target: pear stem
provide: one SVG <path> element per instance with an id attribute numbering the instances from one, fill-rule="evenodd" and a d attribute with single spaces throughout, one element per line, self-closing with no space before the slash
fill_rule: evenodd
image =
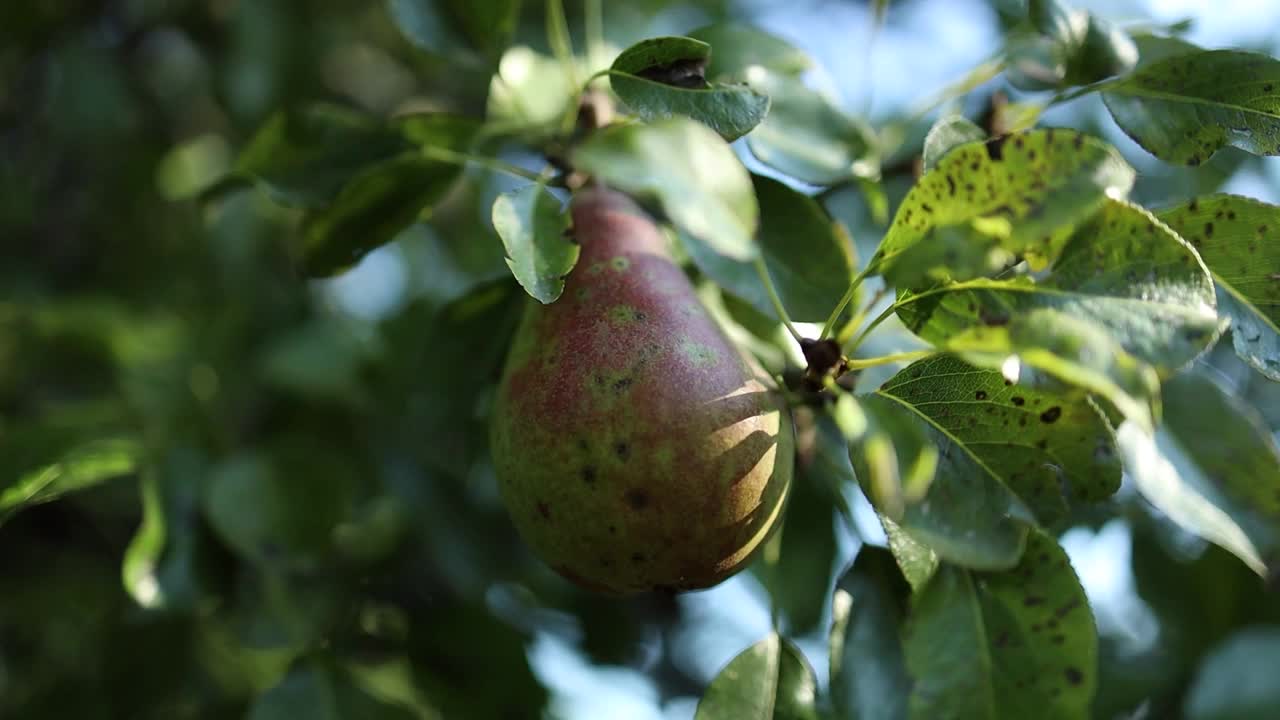
<path id="1" fill-rule="evenodd" d="M 890 316 L 895 313 L 899 306 L 899 303 L 893 303 L 888 307 L 878 316 L 868 324 L 846 350 L 846 352 L 851 353 L 861 344 L 874 328 L 880 324 Z"/>
<path id="2" fill-rule="evenodd" d="M 851 359 L 847 361 L 847 370 L 857 370 L 905 361 L 917 360 L 937 354 L 936 350 L 931 349 L 896 353 L 872 358 L 860 359 Z"/>
<path id="3" fill-rule="evenodd" d="M 768 272 L 762 257 L 757 257 L 753 262 L 756 272 L 762 283 L 772 305 L 779 318 L 790 334 L 798 342 L 802 341 L 802 337 L 795 327 L 784 307 Z"/>
<path id="4" fill-rule="evenodd" d="M 865 278 L 872 272 L 874 263 L 869 263 L 853 280 L 846 292 L 832 312 L 823 327 L 819 340 L 825 339 L 831 336 L 840 315 L 853 299 L 854 296 Z"/>

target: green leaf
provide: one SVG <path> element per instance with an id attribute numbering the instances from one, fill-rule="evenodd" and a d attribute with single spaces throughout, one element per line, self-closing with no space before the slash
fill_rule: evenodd
<path id="1" fill-rule="evenodd" d="M 759 161 L 780 172 L 802 181 L 817 185 L 832 185 L 860 176 L 873 176 L 878 170 L 874 155 L 875 139 L 870 127 L 844 113 L 822 94 L 803 85 L 793 77 L 759 70 L 749 73 L 745 78 L 754 89 L 771 97 L 769 113 L 747 139 L 749 149 Z"/>
<path id="2" fill-rule="evenodd" d="M 1280 450 L 1257 412 L 1223 390 L 1212 381 L 1196 374 L 1182 374 L 1164 385 L 1164 425 L 1153 435 L 1130 423 L 1121 425 L 1116 436 L 1129 474 L 1145 498 L 1179 525 L 1235 554 L 1257 573 L 1266 576 L 1280 568 Z"/>
<path id="3" fill-rule="evenodd" d="M 1087 717 L 1096 682 L 1097 637 L 1087 600 L 1063 550 L 1048 536 L 1035 532 L 1028 537 L 1027 550 L 1017 567 L 1002 573 L 977 573 L 944 565 L 915 597 L 904 642 L 907 667 L 915 682 L 910 700 L 910 718 L 969 720 L 1036 717 L 1071 719 Z"/>
<path id="4" fill-rule="evenodd" d="M 700 40 L 679 36 L 667 36 L 646 39 L 623 50 L 613 62 L 610 70 L 628 75 L 650 77 L 655 81 L 674 86 L 700 88 L 706 86 L 705 69 L 711 53 L 711 46 Z"/>
<path id="5" fill-rule="evenodd" d="M 136 438 L 128 435 L 88 440 L 68 448 L 54 461 L 31 470 L 5 485 L 0 494 L 0 524 L 25 507 L 52 501 L 64 495 L 92 487 L 112 479 L 134 473 L 142 456 L 142 447 Z"/>
<path id="6" fill-rule="evenodd" d="M 829 589 L 837 550 L 831 501 L 824 491 L 823 481 L 810 473 L 809 466 L 799 468 L 788 499 L 784 524 L 780 531 L 780 549 L 777 564 L 768 571 L 770 597 L 785 623 L 786 633 L 793 635 L 804 635 L 815 629 L 821 620 Z"/>
<path id="7" fill-rule="evenodd" d="M 1280 629 L 1273 627 L 1256 627 L 1238 631 L 1206 657 L 1187 693 L 1183 709 L 1188 720 L 1269 720 L 1280 706 L 1280 686 L 1275 681 L 1274 669 L 1280 666 Z"/>
<path id="8" fill-rule="evenodd" d="M 892 439 L 899 452 L 912 447 L 928 447 L 936 457 L 936 470 L 925 494 L 904 492 L 902 512 L 884 501 L 886 493 L 868 490 L 868 480 L 876 477 L 872 465 L 876 460 L 875 449 L 864 444 L 851 449 L 851 457 L 860 482 L 878 510 L 887 515 L 907 536 L 936 553 L 942 559 L 967 567 L 999 570 L 1013 566 L 1021 555 L 1026 532 L 1023 523 L 1032 519 L 1028 510 L 1002 480 L 1000 473 L 1011 471 L 1011 465 L 990 466 L 976 444 L 970 444 L 950 433 L 947 427 L 930 416 L 928 401 L 915 393 L 944 392 L 955 383 L 954 375 L 980 372 L 948 358 L 929 358 L 905 368 L 873 394 L 858 399 L 866 412 Z M 920 445 L 911 437 L 922 433 L 925 445 Z"/>
<path id="9" fill-rule="evenodd" d="M 1018 567 L 1002 574 L 973 573 L 979 594 L 987 645 L 992 658 L 996 696 L 1000 699 L 1000 716 L 1011 718 L 1039 717 L 1068 719 L 1088 717 L 1097 679 L 1097 633 L 1088 600 L 1064 550 L 1049 536 L 1037 531 L 1028 536 L 1027 549 Z"/>
<path id="10" fill-rule="evenodd" d="M 1018 89 L 1031 92 L 1057 88 L 1063 85 L 1067 70 L 1067 50 L 1063 44 L 1043 35 L 1026 32 L 1014 32 L 1010 36 L 1004 52 L 1006 67 L 1005 73 L 1009 83 Z"/>
<path id="11" fill-rule="evenodd" d="M 934 168 L 947 153 L 956 147 L 971 142 L 979 142 L 985 140 L 987 132 L 961 115 L 949 115 L 939 119 L 930 129 L 924 141 L 923 152 L 923 168 L 926 172 Z"/>
<path id="12" fill-rule="evenodd" d="M 1065 246 L 1048 276 L 1036 283 L 1025 277 L 1009 281 L 973 280 L 902 298 L 897 314 L 907 327 L 929 341 L 945 345 L 961 332 L 970 331 L 969 340 L 980 340 L 980 332 L 1003 342 L 1008 334 L 1000 329 L 1033 309 L 1050 309 L 1098 324 L 1133 356 L 1164 371 L 1173 371 L 1188 363 L 1213 342 L 1221 331 L 1211 277 L 1194 252 L 1184 241 L 1142 208 L 1112 200 L 1062 242 Z"/>
<path id="13" fill-rule="evenodd" d="M 554 716 L 547 706 L 547 691 L 529 663 L 529 637 L 511 627 L 486 609 L 483 598 L 478 598 L 470 604 L 456 605 L 442 598 L 432 604 L 432 611 L 411 619 L 408 638 L 409 656 L 414 672 L 414 683 L 439 711 L 436 717 L 443 719 L 505 720 L 513 718 Z M 468 526 L 456 536 L 460 541 L 476 529 Z M 495 692 L 494 678 L 502 678 L 502 692 Z M 449 549 L 450 556 L 456 557 L 456 549 Z"/>
<path id="14" fill-rule="evenodd" d="M 761 223 L 759 242 L 768 273 L 791 319 L 800 322 L 823 322 L 848 288 L 854 276 L 852 243 L 839 224 L 832 220 L 815 200 L 775 180 L 753 175 L 752 180 L 760 208 Z M 723 288 L 767 316 L 777 319 L 777 314 L 753 263 L 737 261 L 717 253 L 701 241 L 686 235 L 682 238 L 691 258 L 701 271 Z"/>
<path id="15" fill-rule="evenodd" d="M 814 705 L 816 693 L 816 681 L 812 670 L 800 651 L 789 641 L 773 633 L 734 658 L 715 678 L 698 704 L 694 720 L 816 720 L 818 715 Z"/>
<path id="16" fill-rule="evenodd" d="M 1175 55 L 1151 64 L 1105 87 L 1102 100 L 1121 129 L 1151 154 L 1168 162 L 1198 166 L 1227 144 L 1257 155 L 1280 155 L 1280 94 L 1274 90 L 1280 82 L 1280 61 L 1263 54 L 1230 50 L 1212 50 Z"/>
<path id="17" fill-rule="evenodd" d="M 573 162 L 576 167 L 609 185 L 643 198 L 656 200 L 677 227 L 705 243 L 718 253 L 735 260 L 748 261 L 758 257 L 760 250 L 754 238 L 759 218 L 759 209 L 748 174 L 730 147 L 709 128 L 687 118 L 673 118 L 646 125 L 626 125 L 607 128 L 594 134 L 573 151 Z"/>
<path id="18" fill-rule="evenodd" d="M 392 19 L 403 34 L 417 47 L 441 55 L 465 56 L 465 51 L 472 50 L 495 56 L 507 43 L 516 28 L 521 0 L 389 0 L 389 10 Z"/>
<path id="19" fill-rule="evenodd" d="M 398 134 L 359 113 L 338 106 L 317 105 L 290 112 L 279 112 L 271 116 L 255 134 L 237 160 L 236 171 L 251 177 L 268 192 L 275 201 L 285 205 L 313 208 L 328 204 L 350 180 L 371 166 L 394 156 L 405 149 L 404 141 Z"/>
<path id="20" fill-rule="evenodd" d="M 481 398 L 497 382 L 521 309 L 534 303 L 511 283 L 487 285 L 439 309 L 430 303 L 416 303 L 380 328 L 386 345 L 396 350 L 384 356 L 380 376 L 386 377 L 378 399 L 402 448 L 409 448 L 429 470 L 456 480 L 466 479 L 473 465 L 487 454 L 488 423 L 484 414 L 477 412 L 483 405 Z"/>
<path id="21" fill-rule="evenodd" d="M 361 373 L 380 352 L 381 348 L 373 341 L 363 335 L 358 325 L 330 319 L 315 319 L 293 328 L 281 329 L 266 343 L 258 360 L 258 368 L 263 380 L 270 385 L 302 396 L 345 402 L 357 407 L 367 399 L 361 380 Z"/>
<path id="22" fill-rule="evenodd" d="M 702 27 L 691 32 L 687 35 L 710 45 L 711 51 L 709 62 L 706 68 L 706 77 L 714 81 L 733 82 L 742 81 L 748 68 L 756 66 L 787 76 L 799 76 L 813 66 L 813 60 L 804 52 L 786 41 L 753 26 L 734 22 L 724 22 Z"/>
<path id="23" fill-rule="evenodd" d="M 493 205 L 492 222 L 506 249 L 508 266 L 523 288 L 534 298 L 545 304 L 555 301 L 563 291 L 566 277 L 576 263 L 581 248 L 566 235 L 570 225 L 570 216 L 561 212 L 561 201 L 541 184 L 531 184 L 513 192 L 499 195 Z"/>
<path id="24" fill-rule="evenodd" d="M 955 225 L 941 225 L 930 228 L 922 238 L 892 256 L 887 256 L 877 264 L 876 269 L 889 285 L 900 288 L 925 287 L 948 281 L 960 281 L 995 275 L 1015 263 L 1015 256 L 1003 247 L 1005 240 L 1000 228 L 992 228 L 979 220 Z"/>
<path id="25" fill-rule="evenodd" d="M 909 701 L 908 717 L 921 720 L 984 720 L 998 717 L 993 676 L 993 665 L 976 588 L 970 574 L 959 568 L 943 565 L 914 598 L 904 640 L 904 655 L 908 671 L 914 682 Z"/>
<path id="26" fill-rule="evenodd" d="M 831 700 L 838 717 L 865 720 L 901 720 L 905 718 L 911 683 L 906 671 L 900 632 L 906 613 L 910 590 L 895 565 L 893 556 L 883 549 L 862 545 L 853 565 L 839 580 L 834 594 L 830 638 Z"/>
<path id="27" fill-rule="evenodd" d="M 878 512 L 877 516 L 886 535 L 889 549 L 900 570 L 912 589 L 917 591 L 927 583 L 940 566 L 940 561 L 937 555 L 932 549 L 908 535 L 901 527 L 886 515 Z"/>
<path id="28" fill-rule="evenodd" d="M 856 482 L 845 436 L 829 414 L 819 413 L 815 419 L 814 451 L 808 465 L 802 468 L 806 477 L 813 478 L 827 488 L 828 495 L 845 518 L 852 519 L 852 512 L 844 496 L 845 489 Z"/>
<path id="29" fill-rule="evenodd" d="M 393 127 L 408 141 L 418 146 L 450 149 L 461 152 L 467 151 L 480 134 L 482 126 L 476 119 L 444 112 L 424 112 L 401 115 L 393 120 Z"/>
<path id="30" fill-rule="evenodd" d="M 1070 84 L 1083 85 L 1095 82 L 1111 76 L 1122 75 L 1134 69 L 1139 58 L 1138 48 L 1127 32 L 1090 13 L 1087 30 L 1081 46 L 1068 62 L 1066 80 Z"/>
<path id="31" fill-rule="evenodd" d="M 1055 393 L 1008 383 L 1000 372 L 978 369 L 954 357 L 941 355 L 918 361 L 884 384 L 877 392 L 908 405 L 1013 490 L 1032 510 L 1043 524 L 1061 520 L 1073 502 L 1099 502 L 1119 490 L 1122 468 L 1109 425 L 1082 392 Z"/>
<path id="32" fill-rule="evenodd" d="M 415 714 L 404 708 L 384 703 L 359 688 L 347 672 L 327 660 L 313 660 L 294 666 L 282 681 L 255 700 L 248 713 L 247 720 L 283 720 L 300 717 L 312 718 L 316 720 L 345 720 L 349 718 L 358 718 L 370 720 L 414 720 Z"/>
<path id="33" fill-rule="evenodd" d="M 1280 207 L 1234 195 L 1215 195 L 1195 199 L 1158 212 L 1156 216 L 1194 246 L 1212 274 L 1217 293 L 1218 311 L 1231 319 L 1234 345 L 1238 355 L 1272 380 L 1280 381 L 1280 247 L 1274 241 L 1274 233 L 1280 232 Z"/>
<path id="34" fill-rule="evenodd" d="M 208 469 L 202 457 L 187 447 L 171 448 L 155 470 L 141 474 L 142 522 L 125 552 L 121 570 L 123 583 L 133 600 L 145 608 L 191 612 L 213 592 L 219 550 L 215 550 L 199 515 L 200 499 Z"/>
<path id="35" fill-rule="evenodd" d="M 636 115 L 648 122 L 675 116 L 690 117 L 712 128 L 728 141 L 737 139 L 759 124 L 769 110 L 769 98 L 743 85 L 708 84 L 704 76 L 711 46 L 688 37 L 661 37 L 645 40 L 625 50 L 617 57 L 610 70 L 611 87 Z"/>
<path id="36" fill-rule="evenodd" d="M 410 153 L 378 164 L 352 179 L 330 205 L 307 215 L 302 228 L 301 260 L 307 274 L 317 277 L 336 274 L 355 264 L 367 253 L 391 241 L 426 209 L 444 195 L 459 175 L 461 169 L 454 165 L 438 162 Z"/>
<path id="37" fill-rule="evenodd" d="M 366 478 L 354 462 L 337 451 L 316 451 L 312 442 L 299 438 L 293 438 L 274 447 L 272 453 L 265 450 L 245 451 L 229 458 L 215 468 L 203 498 L 204 514 L 221 540 L 241 556 L 263 567 L 315 572 L 332 556 L 334 528 L 347 519 L 358 497 L 361 482 Z"/>
<path id="38" fill-rule="evenodd" d="M 1136 68 L 1140 69 L 1170 57 L 1190 53 L 1203 52 L 1202 48 L 1180 38 L 1147 34 L 1135 34 L 1134 39 L 1139 51 L 1139 61 Z"/>
<path id="39" fill-rule="evenodd" d="M 902 518 L 906 503 L 919 501 L 926 494 L 938 467 L 938 449 L 926 429 L 912 417 L 888 406 L 861 398 L 857 405 L 860 423 L 858 429 L 851 431 L 849 422 L 841 418 L 850 414 L 848 406 L 854 404 L 851 396 L 843 395 L 837 399 L 835 418 L 847 434 L 849 455 L 864 493 L 883 512 L 896 519 Z"/>
<path id="40" fill-rule="evenodd" d="M 1029 17 L 1034 25 L 1053 45 L 1053 53 L 1061 58 L 1060 83 L 1082 85 L 1130 71 L 1138 60 L 1138 50 L 1129 36 L 1092 13 L 1072 8 L 1055 0 L 1031 0 L 1028 4 Z"/>
<path id="41" fill-rule="evenodd" d="M 1133 185 L 1134 173 L 1113 148 L 1103 142 L 1071 130 L 1049 129 L 1031 131 L 955 147 L 920 179 L 904 199 L 872 263 L 885 263 L 928 236 L 933 227 L 956 225 L 982 217 L 994 223 L 1008 222 L 1000 245 L 1011 254 L 1026 256 L 1034 268 L 1042 268 L 1055 259 L 1073 230 L 1100 209 L 1108 197 L 1122 197 Z"/>
<path id="42" fill-rule="evenodd" d="M 1087 29 L 1089 12 L 1077 10 L 1057 0 L 1028 0 L 1027 5 L 1028 18 L 1037 31 L 1055 42 L 1069 47 L 1082 45 Z"/>

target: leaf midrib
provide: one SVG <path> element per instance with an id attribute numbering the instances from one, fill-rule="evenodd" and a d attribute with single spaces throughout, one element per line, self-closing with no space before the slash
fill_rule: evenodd
<path id="1" fill-rule="evenodd" d="M 1211 100 L 1187 95 L 1179 95 L 1138 86 L 1121 85 L 1114 86 L 1103 94 L 1127 95 L 1133 97 L 1158 99 L 1173 102 L 1181 102 L 1191 105 L 1197 105 L 1235 110 L 1242 113 L 1259 115 L 1273 120 L 1280 121 L 1280 115 L 1228 102 Z"/>
<path id="2" fill-rule="evenodd" d="M 1254 311 L 1254 315 L 1258 317 L 1274 332 L 1280 336 L 1280 329 L 1268 314 L 1262 312 L 1252 300 L 1241 292 L 1231 283 L 1216 272 L 1211 270 L 1211 275 L 1217 286 L 1222 288 L 1238 300 L 1243 305 Z"/>

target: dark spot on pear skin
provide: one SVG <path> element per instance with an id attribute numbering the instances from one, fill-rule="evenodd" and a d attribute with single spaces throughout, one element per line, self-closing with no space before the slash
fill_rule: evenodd
<path id="1" fill-rule="evenodd" d="M 549 505 L 544 501 L 537 501 L 537 509 L 542 518 L 547 520 L 551 520 L 551 513 Z"/>
<path id="2" fill-rule="evenodd" d="M 651 499 L 649 493 L 645 490 L 641 488 L 632 488 L 627 491 L 624 496 L 624 500 L 631 509 L 638 511 L 643 510 L 649 506 Z"/>
<path id="3" fill-rule="evenodd" d="M 1041 421 L 1047 424 L 1055 423 L 1061 416 L 1062 412 L 1060 406 L 1053 406 L 1042 413 L 1040 416 Z"/>
<path id="4" fill-rule="evenodd" d="M 594 466 L 585 466 L 581 472 L 581 477 L 584 482 L 588 484 L 595 484 L 597 477 L 597 472 Z"/>
<path id="5" fill-rule="evenodd" d="M 1026 596 L 1024 599 L 1024 606 L 1030 607 L 1040 605 L 1045 601 L 1043 597 L 1033 596 Z"/>
<path id="6" fill-rule="evenodd" d="M 632 378 L 621 378 L 613 383 L 612 387 L 615 392 L 621 393 L 631 386 L 633 382 Z"/>
<path id="7" fill-rule="evenodd" d="M 631 556 L 632 563 L 637 564 L 642 564 L 645 560 L 645 556 L 640 553 L 633 553 Z"/>
<path id="8" fill-rule="evenodd" d="M 1081 684 L 1083 680 L 1083 674 L 1079 669 L 1072 667 L 1067 667 L 1064 671 L 1064 675 L 1068 683 L 1073 686 L 1077 686 Z"/>
<path id="9" fill-rule="evenodd" d="M 624 442 L 617 442 L 614 447 L 615 453 L 619 459 L 625 462 L 630 456 L 630 447 L 628 443 Z"/>

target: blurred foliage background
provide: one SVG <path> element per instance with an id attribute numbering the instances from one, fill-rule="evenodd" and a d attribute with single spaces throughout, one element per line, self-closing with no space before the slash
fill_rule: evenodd
<path id="1" fill-rule="evenodd" d="M 0 718 L 366 718 L 687 717 L 717 668 L 769 629 L 767 579 L 757 570 L 707 593 L 614 600 L 578 592 L 536 561 L 516 538 L 498 499 L 484 445 L 488 403 L 522 294 L 507 271 L 487 210 L 509 181 L 470 167 L 438 208 L 344 277 L 309 281 L 298 272 L 289 238 L 299 216 L 251 187 L 231 184 L 202 199 L 273 111 L 324 101 L 383 116 L 428 108 L 482 118 L 489 102 L 492 57 L 474 28 L 443 56 L 416 49 L 395 27 L 384 4 L 349 0 L 60 0 L 0 6 Z M 1245 628 L 1280 622 L 1275 596 L 1232 556 L 1181 533 L 1124 492 L 1063 538 L 1094 602 L 1104 643 L 1097 717 L 1171 717 L 1204 660 Z M 728 18 L 759 22 L 830 62 L 816 82 L 842 91 L 847 110 L 918 133 L 908 106 L 932 88 L 921 82 L 872 98 L 873 68 L 901 62 L 887 81 L 912 73 L 920 47 L 933 47 L 937 88 L 998 49 L 1000 34 L 1022 13 L 1016 2 L 787 3 L 642 1 L 606 3 L 606 35 L 614 47 Z M 883 542 L 863 500 L 851 497 L 864 521 L 847 527 L 813 479 L 825 469 L 816 461 L 797 489 L 780 581 L 785 626 L 824 678 L 831 587 L 862 541 Z M 1125 141 L 1086 101 L 1047 118 L 1107 135 L 1143 173 L 1134 197 L 1152 204 L 1224 188 L 1274 201 L 1272 166 L 1230 149 L 1197 170 L 1159 166 Z M 882 218 L 853 185 L 822 195 L 867 255 L 882 233 Z M 1213 360 L 1277 427 L 1280 395 L 1241 365 L 1223 342 Z M 541 3 L 528 2 L 514 30 L 515 42 L 548 54 Z M 1237 44 L 1273 51 L 1275 15 L 1261 11 Z M 911 183 L 910 164 L 883 183 L 892 204 Z M 981 86 L 966 109 L 977 118 L 1003 80 Z M 568 1 L 570 25 L 580 30 L 582 4 Z M 822 30 L 824 16 L 850 23 Z"/>

